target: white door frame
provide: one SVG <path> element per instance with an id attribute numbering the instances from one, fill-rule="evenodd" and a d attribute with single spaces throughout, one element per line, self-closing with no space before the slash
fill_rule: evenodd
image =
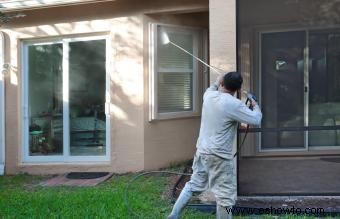
<path id="1" fill-rule="evenodd" d="M 22 154 L 22 163 L 56 163 L 60 164 L 69 163 L 84 163 L 88 164 L 91 162 L 95 163 L 98 162 L 109 162 L 111 158 L 110 131 L 109 103 L 110 99 L 110 92 L 109 92 L 111 65 L 110 61 L 111 49 L 110 36 L 106 34 L 98 34 L 100 35 L 86 36 L 76 36 L 68 38 L 62 38 L 62 37 L 43 40 L 39 39 L 26 40 L 22 42 L 23 53 L 22 54 L 23 77 L 22 84 L 23 87 L 22 92 L 23 99 L 22 104 L 23 115 L 22 119 L 23 123 L 22 130 L 23 147 Z M 89 41 L 90 40 L 105 40 L 106 44 L 106 88 L 105 103 L 106 125 L 106 154 L 102 156 L 71 156 L 69 152 L 70 146 L 69 140 L 70 136 L 69 131 L 69 103 L 68 105 L 69 97 L 69 81 L 64 79 L 68 78 L 68 62 L 69 64 L 68 55 L 69 42 Z M 28 145 L 29 141 L 28 131 L 29 129 L 29 116 L 28 97 L 27 93 L 28 89 L 28 46 L 33 45 L 45 45 L 52 44 L 55 43 L 63 44 L 63 101 L 64 99 L 63 108 L 63 155 L 39 156 L 29 156 L 29 147 Z"/>
<path id="2" fill-rule="evenodd" d="M 5 87 L 4 78 L 4 73 L 6 72 L 4 68 L 4 62 L 5 64 L 4 57 L 4 36 L 2 32 L 0 32 L 0 83 L 0 175 L 4 175 L 5 163 L 5 92 L 4 85 Z"/>

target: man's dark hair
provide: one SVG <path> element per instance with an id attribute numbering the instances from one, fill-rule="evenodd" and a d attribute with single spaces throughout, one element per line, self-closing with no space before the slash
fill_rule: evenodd
<path id="1" fill-rule="evenodd" d="M 230 72 L 226 74 L 225 73 L 223 80 L 223 87 L 232 92 L 234 92 L 240 89 L 242 85 L 243 81 L 243 79 L 240 73 L 238 72 Z"/>

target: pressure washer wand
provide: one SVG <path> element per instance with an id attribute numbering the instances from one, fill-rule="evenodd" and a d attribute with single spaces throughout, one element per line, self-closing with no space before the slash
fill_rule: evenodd
<path id="1" fill-rule="evenodd" d="M 222 70 L 210 65 L 206 63 L 202 60 L 189 52 L 180 46 L 170 41 L 169 42 L 169 43 L 178 48 L 184 52 L 188 54 L 194 58 L 198 61 L 200 62 L 214 71 L 219 74 L 222 73 L 226 72 Z"/>
<path id="2" fill-rule="evenodd" d="M 167 34 L 163 31 L 161 34 L 161 42 L 163 45 L 170 44 L 176 47 L 186 53 L 194 58 L 198 61 L 200 62 L 214 71 L 219 74 L 222 73 L 226 73 L 223 70 L 216 67 L 210 65 L 205 62 L 201 59 L 192 54 L 180 46 L 175 43 L 171 42 Z"/>

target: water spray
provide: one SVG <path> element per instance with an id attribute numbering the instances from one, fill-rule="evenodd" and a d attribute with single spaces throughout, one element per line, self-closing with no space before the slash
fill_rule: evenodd
<path id="1" fill-rule="evenodd" d="M 165 31 L 161 31 L 161 44 L 164 45 L 170 44 L 174 46 L 191 56 L 203 64 L 208 67 L 212 70 L 219 74 L 223 73 L 227 72 L 223 70 L 208 64 L 201 59 L 197 57 L 183 48 L 177 44 L 173 42 L 170 40 L 168 35 Z"/>

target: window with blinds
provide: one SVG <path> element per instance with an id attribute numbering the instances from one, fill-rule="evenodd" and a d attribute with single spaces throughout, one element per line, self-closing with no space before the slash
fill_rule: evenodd
<path id="1" fill-rule="evenodd" d="M 197 57 L 203 58 L 203 30 L 196 28 L 189 28 L 174 26 L 155 25 L 153 32 L 153 76 L 154 85 L 153 89 L 154 93 L 153 106 L 154 114 L 153 118 L 164 118 L 193 115 L 198 113 L 199 92 L 200 86 L 199 86 L 202 76 L 202 66 L 191 56 L 170 43 L 166 44 L 162 44 L 161 37 L 162 32 L 166 32 L 170 41 L 176 44 Z"/>

